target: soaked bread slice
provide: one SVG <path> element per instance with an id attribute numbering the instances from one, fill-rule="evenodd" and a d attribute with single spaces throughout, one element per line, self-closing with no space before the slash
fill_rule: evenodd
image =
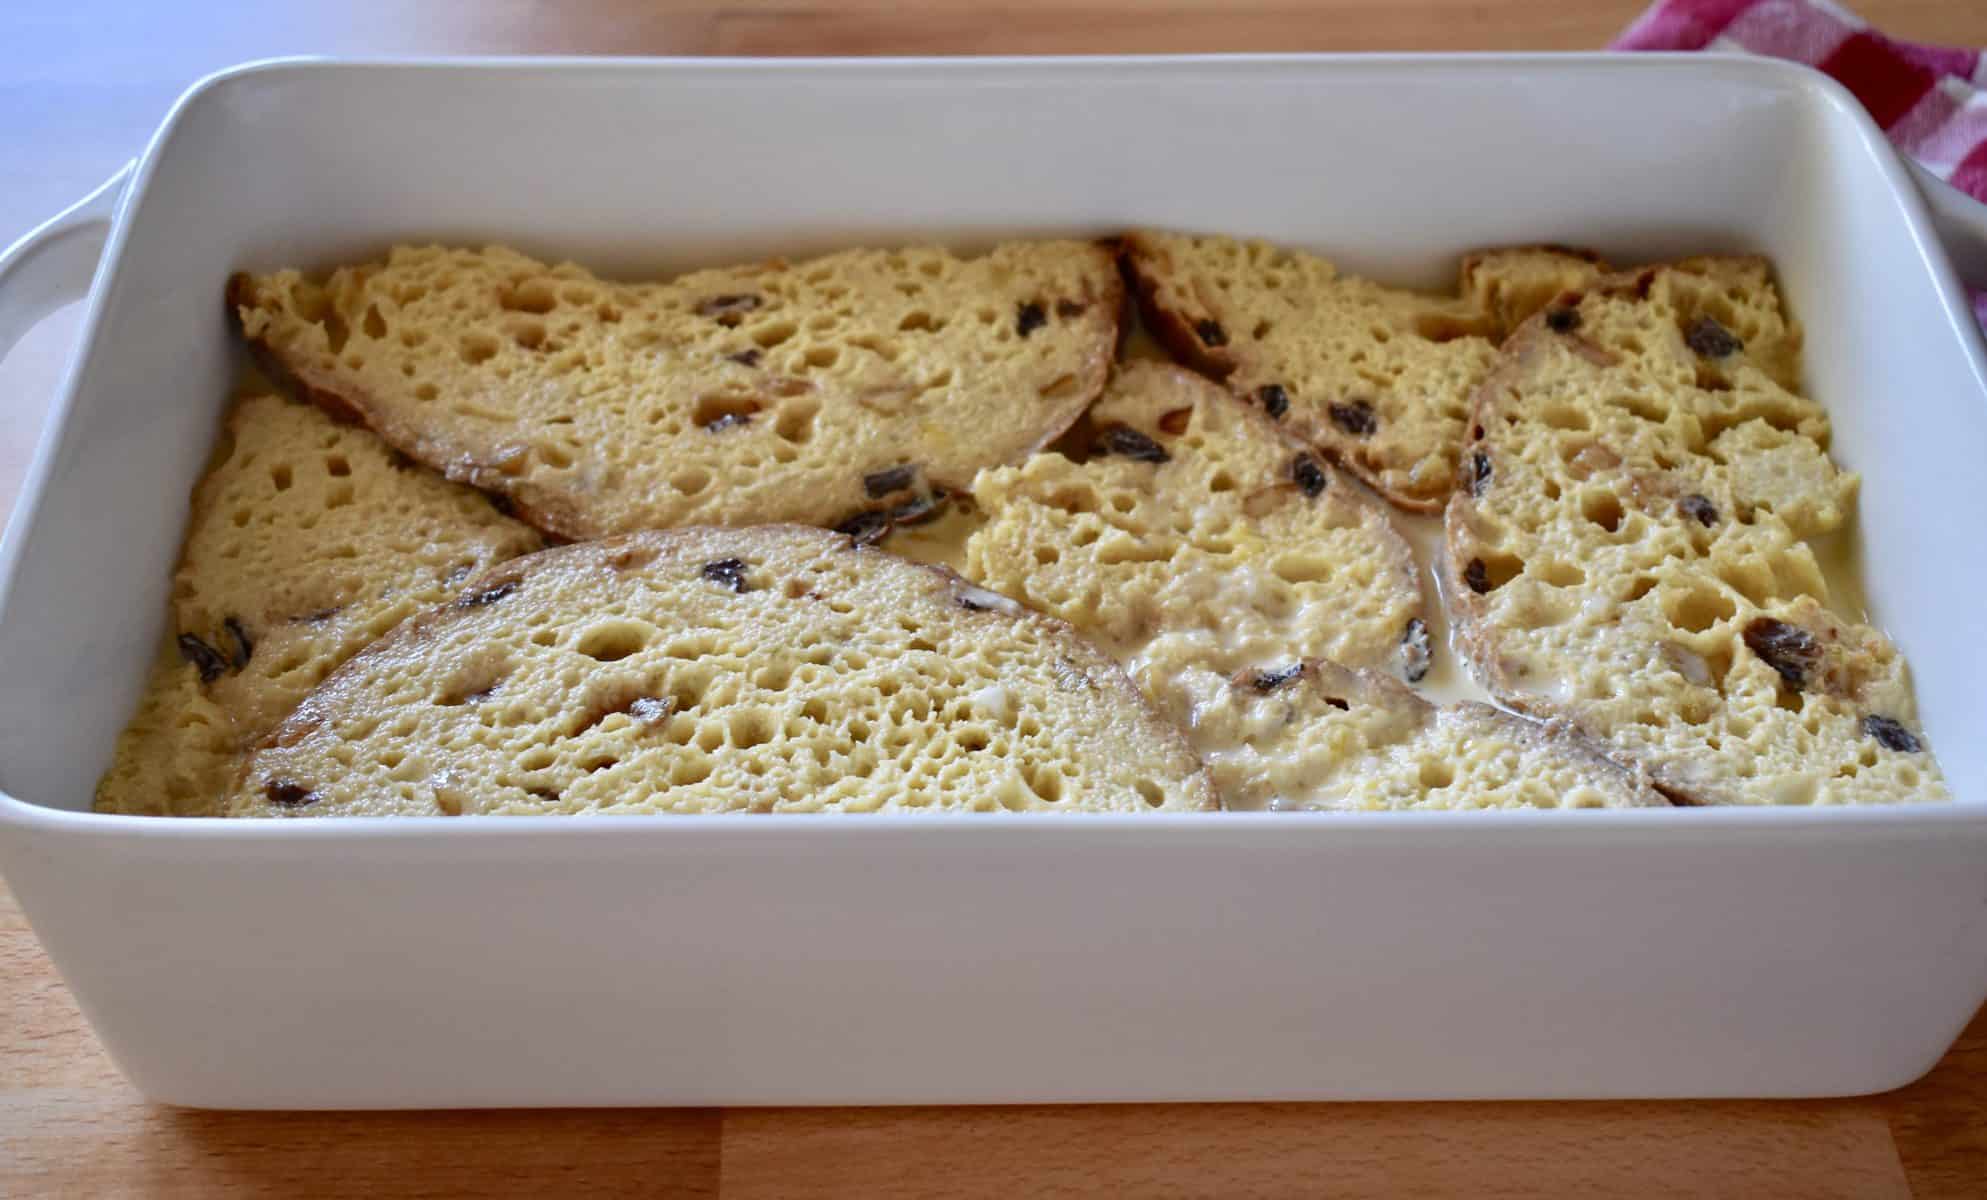
<path id="1" fill-rule="evenodd" d="M 1149 361 L 1124 366 L 1088 418 L 1089 455 L 1084 462 L 1048 452 L 1020 466 L 981 472 L 973 491 L 984 522 L 966 543 L 967 576 L 1069 621 L 1117 655 L 1168 716 L 1191 731 L 1194 713 L 1239 670 L 1317 656 L 1420 678 L 1431 653 L 1412 553 L 1380 504 L 1275 427 L 1269 418 L 1192 373 Z"/>
<path id="2" fill-rule="evenodd" d="M 964 489 L 979 468 L 1021 459 L 1068 427 L 1103 387 L 1116 340 L 1123 288 L 1110 253 L 1086 242 L 1007 243 L 980 257 L 962 258 L 940 248 L 847 252 L 813 260 L 701 271 L 661 284 L 610 283 L 570 264 L 550 266 L 505 249 L 394 248 L 384 262 L 340 269 L 320 284 L 294 271 L 231 279 L 228 297 L 249 340 L 320 403 L 366 422 L 400 450 L 455 479 L 504 495 L 540 529 L 574 540 L 685 524 L 844 523 L 868 537 L 887 529 L 893 515 L 920 513 L 931 488 Z"/>
<path id="3" fill-rule="evenodd" d="M 1675 799 L 1708 804 L 1833 804 L 1945 799 L 1948 793 L 1918 726 L 1903 660 L 1883 635 L 1830 612 L 1828 586 L 1808 539 L 1839 529 L 1851 516 L 1857 479 L 1828 458 L 1829 421 L 1820 406 L 1797 392 L 1800 331 L 1785 317 L 1767 262 L 1752 258 L 1705 258 L 1614 276 L 1536 316 L 1507 343 L 1499 367 L 1478 392 L 1459 490 L 1446 515 L 1446 562 L 1454 619 L 1475 672 L 1496 695 L 1524 711 L 1569 718 L 1639 764 Z"/>
<path id="4" fill-rule="evenodd" d="M 1080 463 L 1057 453 L 981 474 L 973 495 L 984 521 L 966 543 L 968 576 L 1069 620 L 1115 653 L 1213 771 L 1224 805 L 1235 808 L 1382 808 L 1607 806 L 1663 803 L 1646 785 L 1572 734 L 1473 704 L 1437 710 L 1398 680 L 1424 674 L 1432 653 L 1411 551 L 1380 507 L 1249 406 L 1197 376 L 1174 367 L 1141 362 L 1123 368 L 1089 417 L 1090 456 Z"/>
<path id="5" fill-rule="evenodd" d="M 1594 252 L 1566 246 L 1542 244 L 1483 249 L 1464 256 L 1460 273 L 1460 294 L 1483 324 L 1478 328 L 1500 342 L 1529 318 L 1565 293 L 1590 286 L 1609 270 L 1605 263 Z"/>
<path id="6" fill-rule="evenodd" d="M 697 527 L 567 546 L 516 560 L 472 581 L 457 599 L 407 622 L 344 665 L 311 694 L 247 762 L 230 806 L 239 815 L 952 811 L 1142 812 L 1214 808 L 1208 776 L 1178 733 L 1157 717 L 1115 663 L 1065 625 L 935 567 L 922 566 L 822 530 L 768 525 L 744 530 Z"/>
<path id="7" fill-rule="evenodd" d="M 168 640 L 154 659 L 138 709 L 117 740 L 110 765 L 96 787 L 94 810 L 109 814 L 157 816 L 218 816 L 239 753 L 232 720 L 202 691 L 197 670 L 183 659 L 177 647 Z"/>
<path id="8" fill-rule="evenodd" d="M 229 414 L 221 455 L 195 492 L 182 560 L 175 576 L 172 609 L 180 650 L 246 746 L 268 731 L 338 664 L 412 613 L 443 601 L 466 577 L 543 545 L 536 530 L 497 511 L 486 497 L 417 467 L 363 428 L 339 424 L 312 407 L 266 395 L 243 398 Z"/>
<path id="9" fill-rule="evenodd" d="M 1640 774 L 1617 765 L 1587 739 L 1568 728 L 1536 722 L 1480 704 L 1431 705 L 1392 677 L 1310 659 L 1271 670 L 1242 672 L 1200 712 L 1194 740 L 1228 807 L 1275 810 L 1428 810 L 1451 809 L 1649 807 L 1667 804 Z"/>
<path id="10" fill-rule="evenodd" d="M 1587 284 L 1600 269 L 1592 255 L 1556 247 L 1527 247 L 1483 252 L 1465 260 L 1459 296 L 1442 297 L 1389 288 L 1339 272 L 1324 258 L 1255 241 L 1143 231 L 1123 238 L 1123 256 L 1148 326 L 1178 359 L 1225 382 L 1234 393 L 1256 404 L 1286 429 L 1358 474 L 1391 502 L 1409 511 L 1438 512 L 1452 488 L 1471 392 L 1495 363 L 1497 344 L 1510 329 L 1562 290 Z"/>

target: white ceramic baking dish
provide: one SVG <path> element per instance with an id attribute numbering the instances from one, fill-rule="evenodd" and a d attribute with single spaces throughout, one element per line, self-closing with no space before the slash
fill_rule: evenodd
<path id="1" fill-rule="evenodd" d="M 1830 1094 L 1891 1088 L 1929 1068 L 1987 993 L 1986 533 L 1978 481 L 1987 461 L 1987 374 L 1980 341 L 1906 173 L 1850 97 L 1820 75 L 1757 60 L 1585 57 L 979 61 L 277 63 L 228 71 L 189 92 L 131 174 L 17 251 L 0 283 L 0 337 L 107 238 L 77 358 L 6 540 L 0 572 L 0 868 L 103 1041 L 148 1096 L 203 1107 L 295 1107 Z M 1834 413 L 1840 457 L 1863 474 L 1864 559 L 1872 611 L 1911 656 L 1925 719 L 1960 803 L 1908 810 L 1579 812 L 1426 816 L 1226 814 L 1133 818 L 529 819 L 234 823 L 103 817 L 85 809 L 156 641 L 185 507 L 238 361 L 219 297 L 230 269 L 333 263 L 405 238 L 494 239 L 628 273 L 866 242 L 1108 232 L 1133 224 L 1225 230 L 1326 249 L 1349 268 L 1401 282 L 1441 284 L 1465 247 L 1546 238 L 1596 246 L 1621 261 L 1720 248 L 1770 253 L 1807 331 L 1810 388 Z"/>

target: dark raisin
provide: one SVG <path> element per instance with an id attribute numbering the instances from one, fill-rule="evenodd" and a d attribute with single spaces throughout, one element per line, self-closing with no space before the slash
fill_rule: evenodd
<path id="1" fill-rule="evenodd" d="M 1342 698 L 1336 697 L 1326 697 L 1325 702 L 1329 705 L 1341 711 L 1349 711 L 1350 705 L 1347 701 Z"/>
<path id="2" fill-rule="evenodd" d="M 1087 304 L 1067 299 L 1057 301 L 1055 308 L 1058 316 L 1065 318 L 1072 318 L 1080 315 L 1087 310 Z"/>
<path id="3" fill-rule="evenodd" d="M 858 546 L 874 544 L 889 532 L 891 525 L 890 515 L 886 511 L 871 510 L 858 513 L 837 525 L 835 531 L 850 537 Z"/>
<path id="4" fill-rule="evenodd" d="M 264 789 L 265 795 L 270 802 L 277 805 L 288 807 L 300 806 L 314 802 L 319 798 L 314 791 L 293 781 L 285 779 L 272 779 L 267 782 Z"/>
<path id="5" fill-rule="evenodd" d="M 1486 594 L 1491 588 L 1485 563 L 1479 558 L 1474 558 L 1465 566 L 1464 581 L 1477 594 Z"/>
<path id="6" fill-rule="evenodd" d="M 1743 341 L 1713 318 L 1701 317 L 1688 328 L 1685 334 L 1685 342 L 1694 353 L 1707 358 L 1723 358 L 1743 349 Z"/>
<path id="7" fill-rule="evenodd" d="M 1303 675 L 1305 668 L 1301 661 L 1275 670 L 1257 672 L 1251 680 L 1251 684 L 1259 693 L 1267 694 L 1294 681 Z"/>
<path id="8" fill-rule="evenodd" d="M 863 477 L 863 485 L 868 496 L 874 500 L 908 488 L 915 479 L 919 469 L 916 464 L 904 464 L 899 466 L 868 474 Z"/>
<path id="9" fill-rule="evenodd" d="M 1923 748 L 1920 739 L 1895 720 L 1885 716 L 1871 714 L 1864 717 L 1860 725 L 1864 733 L 1874 738 L 1887 749 L 1905 753 L 1917 753 Z"/>
<path id="10" fill-rule="evenodd" d="M 1308 454 L 1299 453 L 1293 460 L 1290 469 L 1290 475 L 1307 497 L 1316 497 L 1324 492 L 1328 483 L 1328 476 L 1318 462 Z"/>
<path id="11" fill-rule="evenodd" d="M 1411 683 L 1420 682 L 1427 674 L 1431 666 L 1433 650 L 1431 637 L 1424 621 L 1420 618 L 1413 618 L 1407 623 L 1401 644 L 1401 650 L 1404 678 Z"/>
<path id="12" fill-rule="evenodd" d="M 1581 317 L 1577 309 L 1570 307 L 1557 307 L 1546 310 L 1545 321 L 1547 327 L 1555 333 L 1566 334 L 1576 330 L 1581 325 Z"/>
<path id="13" fill-rule="evenodd" d="M 1035 302 L 1025 302 L 1017 306 L 1017 316 L 1016 329 L 1019 336 L 1025 339 L 1035 330 L 1046 324 L 1047 318 L 1042 306 Z"/>
<path id="14" fill-rule="evenodd" d="M 466 608 L 484 607 L 495 603 L 515 593 L 520 585 L 513 579 L 482 591 L 464 595 L 456 601 L 457 607 Z"/>
<path id="15" fill-rule="evenodd" d="M 1331 421 L 1345 432 L 1357 436 L 1369 436 L 1377 430 L 1377 419 L 1369 401 L 1362 399 L 1347 403 L 1330 405 L 1328 410 Z"/>
<path id="16" fill-rule="evenodd" d="M 734 353 L 725 356 L 727 360 L 747 367 L 757 367 L 761 360 L 761 351 L 757 348 L 748 348 L 748 349 Z"/>
<path id="17" fill-rule="evenodd" d="M 1788 685 L 1797 688 L 1803 686 L 1809 671 L 1821 663 L 1822 647 L 1806 629 L 1767 617 L 1759 617 L 1748 623 L 1742 632 L 1743 641 L 1755 654 L 1775 670 Z"/>
<path id="18" fill-rule="evenodd" d="M 1214 319 L 1200 319 L 1194 326 L 1196 334 L 1203 344 L 1210 347 L 1218 347 L 1227 345 L 1228 338 L 1224 328 Z"/>
<path id="19" fill-rule="evenodd" d="M 946 498 L 941 494 L 928 494 L 916 497 L 891 510 L 887 514 L 892 526 L 913 526 L 934 520 L 939 515 Z"/>
<path id="20" fill-rule="evenodd" d="M 499 494 L 488 494 L 487 498 L 494 509 L 500 514 L 507 517 L 516 517 L 516 512 L 515 504 L 507 497 Z"/>
<path id="21" fill-rule="evenodd" d="M 743 413 L 724 413 L 702 426 L 707 432 L 716 433 L 735 427 L 744 426 L 750 424 L 750 415 Z"/>
<path id="22" fill-rule="evenodd" d="M 228 670 L 227 660 L 215 649 L 197 636 L 190 634 L 179 634 L 176 640 L 178 649 L 182 658 L 197 669 L 201 683 L 211 682 Z"/>
<path id="23" fill-rule="evenodd" d="M 1682 497 L 1678 503 L 1680 511 L 1686 516 L 1696 520 L 1705 527 L 1714 526 L 1718 519 L 1718 511 L 1714 504 L 1705 496 L 1693 493 Z"/>
<path id="24" fill-rule="evenodd" d="M 1472 496 L 1481 496 L 1492 478 L 1493 465 L 1488 455 L 1480 451 L 1472 453 L 1470 469 L 1470 491 Z"/>
<path id="25" fill-rule="evenodd" d="M 1287 413 L 1289 405 L 1288 395 L 1284 387 L 1278 384 L 1267 384 L 1257 390 L 1256 396 L 1267 414 L 1273 419 L 1280 419 Z"/>
<path id="26" fill-rule="evenodd" d="M 736 326 L 744 314 L 761 307 L 762 300 L 759 296 L 750 294 L 727 294 L 708 298 L 698 305 L 696 312 L 700 315 L 714 319 L 727 326 Z"/>
<path id="27" fill-rule="evenodd" d="M 1102 444 L 1106 453 L 1120 455 L 1137 461 L 1157 464 L 1168 462 L 1171 458 L 1162 447 L 1146 435 L 1125 425 L 1112 425 L 1103 430 L 1101 436 Z"/>
<path id="28" fill-rule="evenodd" d="M 745 564 L 737 558 L 728 558 L 707 563 L 701 567 L 701 574 L 703 578 L 730 588 L 735 593 L 743 593 L 749 590 L 745 577 Z"/>
<path id="29" fill-rule="evenodd" d="M 1163 433 L 1174 436 L 1184 434 L 1189 427 L 1193 413 L 1192 407 L 1184 407 L 1167 411 L 1159 417 L 1158 426 Z"/>
<path id="30" fill-rule="evenodd" d="M 234 643 L 234 650 L 230 657 L 232 666 L 237 672 L 246 667 L 253 653 L 254 644 L 241 622 L 236 617 L 230 616 L 224 619 L 224 627 Z"/>

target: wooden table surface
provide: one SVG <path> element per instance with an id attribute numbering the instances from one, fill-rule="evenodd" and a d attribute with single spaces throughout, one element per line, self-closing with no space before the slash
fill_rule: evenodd
<path id="1" fill-rule="evenodd" d="M 0 889 L 0 1195 L 440 1195 L 461 1194 L 809 1196 L 820 1195 L 1510 1195 L 1987 1196 L 1987 1010 L 1927 1079 L 1886 1097 L 1803 1102 L 1301 1105 L 311 1114 L 211 1114 L 146 1105 L 114 1071 L 2 885 Z M 136 151 L 174 94 L 199 74 L 240 59 L 286 53 L 456 53 L 787 54 L 1332 50 L 1586 49 L 1602 46 L 1641 6 L 1635 1 L 1528 3 L 1517 0 L 1252 0 L 1229 4 L 1183 0 L 851 0 L 361 0 L 287 8 L 230 0 L 192 6 L 75 0 L 0 9 L 0 243 L 83 191 Z M 0 519 L 10 506 L 75 326 L 73 312 L 47 323 L 0 365 Z M 1898 37 L 1987 45 L 1987 5 L 1945 0 L 1861 0 L 1862 14 Z"/>

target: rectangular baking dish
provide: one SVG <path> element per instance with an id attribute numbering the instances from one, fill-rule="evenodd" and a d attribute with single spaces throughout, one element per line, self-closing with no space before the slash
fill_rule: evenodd
<path id="1" fill-rule="evenodd" d="M 182 99 L 132 173 L 20 250 L 0 325 L 63 263 L 87 262 L 108 230 L 77 355 L 0 560 L 0 869 L 115 1060 L 146 1095 L 222 1108 L 1800 1095 L 1886 1090 L 1929 1069 L 1987 993 L 1986 529 L 1977 481 L 1987 458 L 1987 362 L 1907 173 L 1851 98 L 1819 74 L 1761 60 L 1527 56 L 964 61 L 267 63 L 209 78 Z M 1323 249 L 1352 271 L 1439 287 L 1466 247 L 1547 239 L 1592 245 L 1621 262 L 1710 249 L 1769 253 L 1808 336 L 1809 387 L 1833 412 L 1838 456 L 1864 474 L 1862 559 L 1874 617 L 1910 655 L 1924 719 L 1960 802 L 1926 809 L 1120 817 L 523 819 L 236 823 L 97 816 L 88 801 L 156 643 L 186 506 L 238 363 L 220 295 L 229 270 L 351 260 L 402 239 L 494 240 L 628 275 L 852 244 L 1110 232 L 1134 224 L 1236 232 Z"/>

